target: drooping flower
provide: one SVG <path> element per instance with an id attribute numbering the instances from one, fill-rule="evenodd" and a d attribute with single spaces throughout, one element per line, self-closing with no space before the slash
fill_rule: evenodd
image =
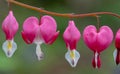
<path id="1" fill-rule="evenodd" d="M 16 33 L 18 30 L 19 26 L 17 21 L 15 17 L 14 16 L 12 11 L 9 11 L 9 14 L 7 16 L 4 20 L 2 24 L 2 29 L 4 32 L 6 36 L 6 41 L 4 42 L 2 47 L 7 57 L 11 57 L 14 53 L 17 48 L 17 45 L 14 41 L 14 37 Z"/>
<path id="2" fill-rule="evenodd" d="M 83 36 L 85 44 L 94 52 L 94 56 L 93 59 L 92 64 L 94 68 L 100 68 L 101 64 L 100 59 L 100 53 L 108 47 L 111 43 L 113 39 L 113 33 L 111 29 L 107 26 L 102 26 L 98 31 L 95 26 L 91 25 L 90 25 L 88 26 L 84 29 Z"/>
<path id="3" fill-rule="evenodd" d="M 115 46 L 116 48 L 113 54 L 114 58 L 115 61 L 117 65 L 120 63 L 120 29 L 119 29 L 116 34 L 115 39 Z"/>
<path id="4" fill-rule="evenodd" d="M 70 20 L 72 21 L 69 21 L 68 27 L 66 29 L 63 35 L 64 40 L 66 44 L 66 46 L 68 50 L 69 51 L 65 54 L 65 58 L 73 68 L 74 67 L 76 66 L 78 61 L 80 57 L 80 55 L 78 51 L 76 50 L 76 46 L 79 40 L 81 35 L 79 31 L 75 25 L 74 21 Z"/>
<path id="5" fill-rule="evenodd" d="M 43 43 L 47 44 L 51 44 L 55 41 L 59 34 L 59 32 L 60 31 L 56 32 L 57 27 L 56 22 L 51 16 L 46 15 L 41 17 L 40 21 L 35 17 L 32 16 L 26 19 L 23 24 L 23 31 L 21 32 L 22 36 L 22 37 L 27 44 L 30 44 L 35 43 L 37 45 L 36 48 L 36 54 L 38 58 L 38 60 L 44 59 L 43 58 L 43 52 L 41 50 L 40 45 Z"/>

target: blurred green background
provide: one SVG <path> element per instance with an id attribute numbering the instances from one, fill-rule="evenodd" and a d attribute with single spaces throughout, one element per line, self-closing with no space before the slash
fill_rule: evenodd
<path id="1" fill-rule="evenodd" d="M 5 36 L 0 27 L 0 48 L 1 46 L 0 53 L 0 74 L 120 74 L 120 65 L 116 66 L 116 65 L 113 59 L 113 52 L 115 48 L 114 45 L 114 40 L 113 42 L 109 47 L 108 49 L 101 53 L 101 61 L 102 65 L 100 69 L 94 69 L 91 64 L 91 61 L 93 56 L 93 52 L 89 50 L 84 43 L 82 37 L 81 38 L 78 44 L 77 49 L 80 52 L 81 56 L 81 57 L 76 67 L 75 68 L 71 68 L 71 67 L 65 59 L 64 56 L 67 51 L 65 44 L 63 40 L 62 35 L 66 27 L 67 27 L 69 18 L 59 17 L 52 16 L 56 19 L 58 25 L 58 29 L 60 32 L 60 34 L 56 41 L 51 45 L 47 45 L 43 44 L 42 47 L 42 51 L 44 52 L 45 56 L 44 60 L 40 61 L 38 61 L 36 56 L 35 53 L 35 46 L 34 44 L 30 45 L 27 45 L 23 40 L 21 36 L 22 26 L 23 21 L 28 17 L 31 16 L 35 16 L 39 18 L 40 18 L 40 13 L 35 11 L 18 6 L 13 4 L 12 7 L 14 14 L 19 23 L 19 30 L 16 35 L 15 38 L 15 40 L 18 46 L 18 48 L 12 58 L 7 58 L 4 53 L 2 49 L 2 45 L 5 40 Z M 107 11 L 116 13 L 120 14 L 120 0 L 17 0 L 19 1 L 34 6 L 43 8 L 47 10 L 62 13 L 86 13 L 103 11 Z M 100 15 L 100 25 L 109 25 L 114 32 L 114 35 L 120 26 L 120 19 L 113 16 L 107 15 Z M 97 23 L 96 18 L 94 17 L 88 17 L 84 18 L 78 18 L 73 19 L 75 22 L 82 35 L 83 29 L 84 31 L 85 26 L 92 24 L 92 25 L 96 25 Z M 7 0 L 0 0 L 0 23 L 2 23 L 2 22 L 8 13 L 8 5 L 6 1 Z"/>

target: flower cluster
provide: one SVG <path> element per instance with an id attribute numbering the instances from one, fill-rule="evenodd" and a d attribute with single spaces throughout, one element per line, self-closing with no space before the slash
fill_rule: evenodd
<path id="1" fill-rule="evenodd" d="M 44 55 L 42 51 L 40 46 L 44 43 L 47 44 L 52 44 L 57 38 L 59 34 L 59 31 L 55 31 L 57 30 L 57 24 L 54 18 L 48 15 L 45 15 L 41 17 L 40 20 L 36 17 L 32 16 L 27 18 L 24 22 L 23 25 L 23 29 L 21 33 L 23 40 L 28 44 L 36 44 L 36 54 L 39 60 L 43 59 Z M 101 64 L 100 57 L 100 53 L 106 49 L 107 49 L 110 44 L 112 43 L 113 37 L 113 33 L 109 26 L 102 26 L 98 31 L 95 26 L 91 25 L 90 25 L 86 27 L 83 32 L 83 38 L 84 42 L 88 48 L 92 50 L 94 52 L 94 56 L 92 62 L 93 67 L 96 68 L 100 68 Z M 63 34 L 63 38 L 65 42 L 66 46 L 68 50 L 66 54 L 65 53 L 65 58 L 69 63 L 72 67 L 74 67 L 76 66 L 78 61 L 80 57 L 80 55 L 78 51 L 76 49 L 78 41 L 80 40 L 81 34 L 80 32 L 75 25 L 74 21 L 72 20 L 70 20 L 66 29 Z M 4 42 L 2 47 L 7 57 L 11 57 L 14 53 L 17 48 L 17 45 L 14 40 L 15 35 L 18 30 L 19 26 L 17 21 L 15 17 L 14 16 L 12 11 L 9 11 L 9 13 L 7 17 L 5 19 L 2 24 L 2 29 L 6 36 L 6 41 Z M 113 54 L 117 65 L 118 64 L 120 63 L 120 28 L 116 34 L 115 39 L 115 45 L 116 49 Z"/>

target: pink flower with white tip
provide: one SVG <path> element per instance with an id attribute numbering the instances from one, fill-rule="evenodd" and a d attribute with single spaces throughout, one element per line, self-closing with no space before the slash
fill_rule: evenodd
<path id="1" fill-rule="evenodd" d="M 17 48 L 17 45 L 14 41 L 14 37 L 16 33 L 18 30 L 19 26 L 17 21 L 15 17 L 14 16 L 12 10 L 11 12 L 10 10 L 8 15 L 4 20 L 2 24 L 2 29 L 4 32 L 6 36 L 6 41 L 4 42 L 2 47 L 7 57 L 11 57 L 14 53 Z"/>
<path id="2" fill-rule="evenodd" d="M 116 48 L 113 54 L 114 58 L 115 61 L 117 65 L 120 63 L 120 29 L 119 29 L 116 34 L 115 39 L 115 46 Z"/>
<path id="3" fill-rule="evenodd" d="M 64 40 L 66 44 L 66 46 L 68 49 L 68 51 L 65 55 L 66 60 L 67 60 L 72 67 L 76 67 L 78 61 L 80 57 L 80 55 L 78 51 L 76 50 L 76 46 L 79 40 L 81 35 L 79 31 L 75 25 L 74 21 L 69 21 L 68 27 L 66 29 L 63 35 Z"/>
<path id="4" fill-rule="evenodd" d="M 91 25 L 90 25 L 88 26 L 84 29 L 83 36 L 85 44 L 94 52 L 94 56 L 93 59 L 92 64 L 94 68 L 100 68 L 101 64 L 100 59 L 100 53 L 106 49 L 111 43 L 113 39 L 113 33 L 111 29 L 107 26 L 102 26 L 98 31 L 95 26 Z"/>
<path id="5" fill-rule="evenodd" d="M 47 44 L 51 44 L 55 41 L 59 34 L 59 30 L 58 32 L 56 32 L 57 28 L 56 21 L 51 16 L 45 15 L 46 16 L 42 16 L 40 20 L 40 21 L 35 17 L 32 16 L 26 19 L 23 24 L 23 31 L 21 32 L 22 36 L 22 37 L 27 44 L 30 44 L 35 43 L 37 45 L 36 48 L 36 54 L 38 58 L 38 60 L 44 59 L 43 58 L 43 52 L 41 50 L 40 45 L 43 43 Z"/>

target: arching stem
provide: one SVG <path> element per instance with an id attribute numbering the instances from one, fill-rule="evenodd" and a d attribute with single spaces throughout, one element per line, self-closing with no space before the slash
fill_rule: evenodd
<path id="1" fill-rule="evenodd" d="M 53 12 L 45 10 L 41 8 L 36 7 L 25 4 L 14 0 L 7 0 L 8 2 L 21 6 L 25 8 L 31 9 L 45 14 L 56 16 L 66 17 L 70 18 L 74 18 L 87 17 L 91 17 L 89 16 L 95 17 L 93 16 L 105 14 L 114 16 L 120 18 L 120 15 L 116 14 L 117 13 L 107 12 L 98 12 L 92 13 L 80 14 L 66 13 L 65 14 Z"/>

